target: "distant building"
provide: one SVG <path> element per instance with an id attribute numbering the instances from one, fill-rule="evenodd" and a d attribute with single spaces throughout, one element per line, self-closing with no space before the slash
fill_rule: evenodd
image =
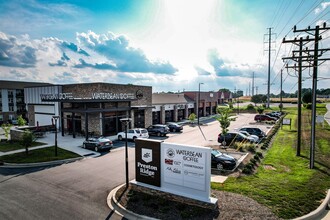
<path id="1" fill-rule="evenodd" d="M 16 81 L 12 81 L 0 80 L 0 124 L 9 122 L 10 123 L 17 119 L 18 116 L 21 115 L 26 119 L 27 117 L 26 113 L 27 113 L 25 104 L 24 99 L 25 98 L 24 89 L 26 87 L 45 85 L 50 85 L 47 83 L 30 82 Z"/>
<path id="2" fill-rule="evenodd" d="M 219 104 L 231 102 L 232 100 L 232 93 L 214 92 L 206 92 L 190 91 L 180 93 L 156 93 L 152 94 L 152 120 L 153 124 L 164 124 L 167 122 L 177 122 L 188 118 L 191 113 L 197 114 L 199 110 L 199 117 L 204 117 L 210 115 L 216 114 L 216 109 Z M 200 101 L 198 99 L 200 95 Z"/>

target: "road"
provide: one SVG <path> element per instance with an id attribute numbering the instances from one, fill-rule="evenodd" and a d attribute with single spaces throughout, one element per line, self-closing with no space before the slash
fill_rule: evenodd
<path id="1" fill-rule="evenodd" d="M 122 219 L 111 211 L 106 204 L 107 196 L 112 189 L 125 182 L 125 167 L 124 142 L 115 142 L 116 148 L 110 152 L 102 153 L 101 157 L 85 159 L 75 162 L 58 166 L 39 169 L 32 169 L 12 170 L 0 168 L 0 219 L 31 219 L 35 220 L 42 219 L 59 219 L 63 220 L 82 219 Z M 183 133 L 170 133 L 167 138 L 152 138 L 163 140 L 167 142 L 205 146 L 209 146 L 217 143 L 217 137 L 220 130 L 219 122 L 214 121 L 206 125 L 199 127 L 185 126 Z M 236 121 L 232 122 L 230 129 L 234 129 L 247 124 L 253 119 L 253 115 L 245 114 L 241 114 Z M 131 141 L 129 144 L 129 175 L 130 179 L 135 179 L 134 160 L 134 145 Z"/>

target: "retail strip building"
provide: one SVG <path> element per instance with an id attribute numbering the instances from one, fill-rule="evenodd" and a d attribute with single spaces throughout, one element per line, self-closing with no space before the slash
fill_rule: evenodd
<path id="1" fill-rule="evenodd" d="M 164 124 L 167 122 L 175 122 L 187 119 L 191 113 L 197 114 L 197 108 L 201 117 L 215 114 L 217 105 L 231 100 L 231 94 L 227 94 L 220 92 L 202 92 L 166 93 L 152 93 L 152 87 L 127 84 L 126 85 L 103 83 L 86 83 L 82 84 L 54 85 L 28 87 L 24 89 L 26 107 L 28 114 L 28 122 L 30 126 L 41 126 L 54 124 L 52 116 L 61 116 L 58 125 L 63 135 L 69 134 L 74 136 L 79 135 L 87 137 L 91 135 L 100 135 L 105 136 L 114 135 L 124 130 L 124 126 L 119 119 L 126 118 L 132 118 L 130 128 L 145 128 L 153 124 Z"/>
<path id="2" fill-rule="evenodd" d="M 147 86 L 125 85 L 102 83 L 89 83 L 83 84 L 58 85 L 41 87 L 35 87 L 25 88 L 25 102 L 27 105 L 28 111 L 29 125 L 34 126 L 48 125 L 53 123 L 52 116 L 56 115 L 60 115 L 60 125 L 63 134 L 68 133 L 74 136 L 80 134 L 85 136 L 94 135 L 113 135 L 123 130 L 124 126 L 119 119 L 124 118 L 132 118 L 132 127 L 145 127 L 151 125 L 152 111 L 152 87 Z"/>

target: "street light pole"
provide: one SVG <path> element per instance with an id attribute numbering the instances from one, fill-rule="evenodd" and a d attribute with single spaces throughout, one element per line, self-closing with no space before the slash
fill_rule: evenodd
<path id="1" fill-rule="evenodd" d="M 128 143 L 127 136 L 128 124 L 133 120 L 130 118 L 124 118 L 120 119 L 121 122 L 125 124 L 125 163 L 126 179 L 126 190 L 128 187 L 129 183 L 129 179 L 128 162 Z"/>
<path id="2" fill-rule="evenodd" d="M 197 108 L 197 117 L 198 123 L 197 123 L 199 127 L 200 122 L 199 124 L 199 112 L 200 98 L 200 85 L 204 83 L 199 83 L 198 97 Z"/>
<path id="3" fill-rule="evenodd" d="M 54 119 L 55 123 L 55 156 L 57 157 L 58 154 L 57 149 L 57 121 L 59 118 L 59 116 L 53 116 L 52 118 Z"/>

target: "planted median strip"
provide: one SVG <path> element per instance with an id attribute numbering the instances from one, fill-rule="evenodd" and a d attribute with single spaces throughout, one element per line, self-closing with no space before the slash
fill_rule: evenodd
<path id="1" fill-rule="evenodd" d="M 296 148 L 297 134 L 295 128 L 284 127 L 279 130 L 273 141 L 271 146 L 265 155 L 264 159 L 259 162 L 255 173 L 251 175 L 242 175 L 239 177 L 231 177 L 222 185 L 216 183 L 212 183 L 212 188 L 217 190 L 235 192 L 249 197 L 268 207 L 280 218 L 289 219 L 304 215 L 314 210 L 319 206 L 326 195 L 326 190 L 330 188 L 330 174 L 329 169 L 330 165 L 330 161 L 324 158 L 330 158 L 330 149 L 325 147 L 325 143 L 329 147 L 330 128 L 327 124 L 324 128 L 319 124 L 316 128 L 316 139 L 318 143 L 316 147 L 316 169 L 309 169 L 309 162 L 310 120 L 310 114 L 309 110 L 303 110 L 303 121 L 304 125 L 302 130 L 303 139 L 301 157 L 296 157 Z M 292 118 L 294 122 L 297 116 L 296 109 L 291 109 L 286 117 Z"/>
<path id="2" fill-rule="evenodd" d="M 58 156 L 56 157 L 54 153 L 55 151 L 55 146 L 50 146 L 52 147 L 47 147 L 34 150 L 30 150 L 28 154 L 24 152 L 6 155 L 0 157 L 0 161 L 8 163 L 31 163 L 46 162 L 69 159 L 80 157 L 81 156 L 77 154 L 63 149 L 62 148 L 58 148 Z"/>

